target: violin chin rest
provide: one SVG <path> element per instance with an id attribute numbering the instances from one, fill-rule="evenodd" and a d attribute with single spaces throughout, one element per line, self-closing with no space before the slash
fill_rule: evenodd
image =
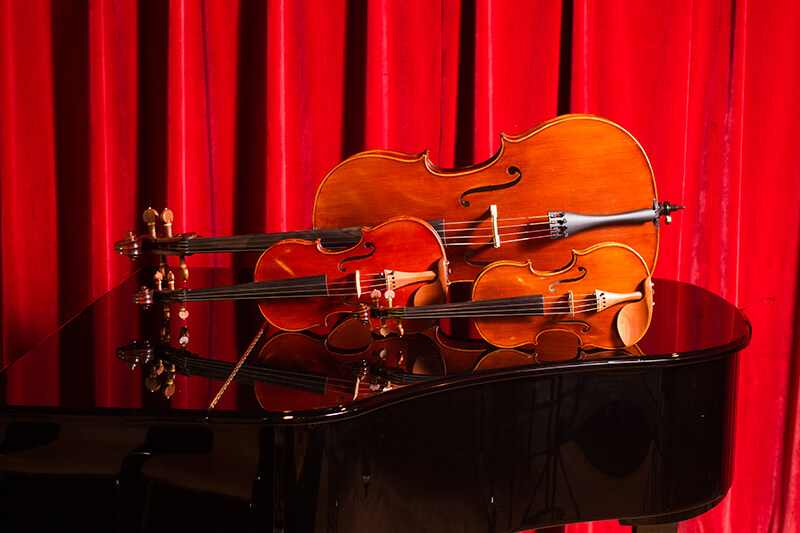
<path id="1" fill-rule="evenodd" d="M 651 321 L 653 301 L 652 285 L 648 277 L 642 284 L 640 288 L 644 295 L 644 297 L 637 301 L 623 306 L 618 313 L 616 317 L 616 330 L 623 344 L 626 348 L 638 342 L 644 335 L 649 327 Z"/>

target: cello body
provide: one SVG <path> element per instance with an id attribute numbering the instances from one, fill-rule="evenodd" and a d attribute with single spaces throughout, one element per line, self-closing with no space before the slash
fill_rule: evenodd
<path id="1" fill-rule="evenodd" d="M 381 150 L 356 154 L 337 165 L 324 179 L 317 191 L 313 217 L 314 227 L 318 229 L 377 224 L 389 217 L 403 215 L 444 222 L 443 238 L 451 268 L 450 282 L 474 280 L 482 268 L 495 261 L 534 258 L 538 269 L 555 270 L 569 263 L 572 249 L 583 249 L 599 242 L 620 242 L 636 249 L 652 272 L 656 262 L 659 242 L 657 219 L 633 224 L 600 225 L 578 232 L 567 232 L 567 238 L 551 238 L 546 221 L 555 212 L 587 213 L 598 215 L 629 212 L 654 207 L 657 195 L 653 172 L 645 152 L 628 132 L 613 122 L 597 116 L 573 114 L 556 117 L 523 134 L 513 136 L 501 134 L 501 146 L 496 155 L 482 164 L 459 170 L 443 170 L 432 163 L 427 152 L 417 155 Z M 491 206 L 496 206 L 496 232 L 490 212 Z M 499 248 L 492 241 L 493 233 L 500 233 Z"/>

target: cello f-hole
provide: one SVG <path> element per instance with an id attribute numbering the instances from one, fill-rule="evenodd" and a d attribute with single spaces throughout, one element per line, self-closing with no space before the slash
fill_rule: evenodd
<path id="1" fill-rule="evenodd" d="M 509 188 L 519 183 L 522 177 L 521 170 L 515 166 L 509 166 L 507 170 L 508 174 L 512 176 L 517 176 L 516 179 L 506 183 L 495 185 L 483 186 L 470 189 L 461 194 L 459 198 L 459 203 L 464 207 L 469 207 L 471 203 L 464 198 L 471 194 L 482 192 L 489 192 L 501 190 Z"/>

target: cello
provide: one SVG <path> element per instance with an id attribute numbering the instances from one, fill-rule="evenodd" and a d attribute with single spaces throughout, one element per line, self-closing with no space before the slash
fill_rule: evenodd
<path id="1" fill-rule="evenodd" d="M 315 229 L 377 223 L 380 218 L 403 213 L 435 221 L 451 261 L 451 282 L 474 280 L 482 268 L 495 261 L 535 258 L 538 268 L 549 270 L 560 268 L 569 261 L 571 250 L 586 248 L 598 242 L 621 242 L 638 251 L 651 272 L 656 264 L 659 238 L 658 223 L 663 215 L 668 223 L 672 212 L 683 207 L 658 202 L 655 181 L 650 163 L 642 147 L 624 128 L 602 117 L 581 114 L 570 114 L 554 118 L 518 136 L 501 135 L 501 148 L 489 161 L 466 169 L 446 170 L 433 165 L 427 151 L 417 156 L 382 150 L 359 153 L 338 164 L 321 182 L 315 199 L 313 220 Z M 377 194 L 390 200 L 377 209 L 366 197 Z"/>
<path id="2" fill-rule="evenodd" d="M 424 219 L 436 230 L 445 245 L 451 265 L 451 282 L 473 281 L 483 267 L 494 261 L 535 257 L 541 269 L 558 269 L 569 261 L 571 249 L 582 249 L 598 242 L 619 241 L 639 251 L 651 272 L 655 266 L 658 248 L 658 227 L 662 217 L 668 224 L 674 211 L 683 207 L 658 201 L 655 182 L 648 158 L 638 142 L 620 126 L 604 118 L 591 115 L 573 114 L 559 116 L 517 136 L 501 135 L 501 148 L 489 161 L 464 169 L 446 170 L 433 165 L 426 151 L 417 156 L 384 150 L 362 152 L 343 161 L 325 176 L 315 196 L 312 230 L 222 237 L 198 237 L 195 233 L 171 234 L 173 214 L 167 210 L 161 216 L 167 230 L 164 236 L 157 235 L 155 227 L 159 215 L 153 209 L 143 213 L 150 234 L 138 237 L 132 232 L 114 245 L 116 252 L 135 259 L 146 250 L 161 255 L 232 252 L 261 252 L 284 239 L 320 240 L 322 246 L 330 250 L 352 247 L 360 241 L 362 227 L 378 224 L 391 217 L 409 215 Z M 375 198 L 387 198 L 376 208 Z"/>

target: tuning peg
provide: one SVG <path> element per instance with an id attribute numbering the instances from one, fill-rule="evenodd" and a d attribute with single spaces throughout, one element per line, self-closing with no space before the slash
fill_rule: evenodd
<path id="1" fill-rule="evenodd" d="M 144 211 L 142 216 L 144 221 L 147 225 L 149 234 L 153 239 L 157 238 L 156 227 L 155 225 L 158 220 L 158 212 L 150 206 L 149 208 Z"/>
<path id="2" fill-rule="evenodd" d="M 174 214 L 169 208 L 165 208 L 161 215 L 161 219 L 164 224 L 165 233 L 166 237 L 173 237 L 172 228 L 172 223 L 174 219 Z"/>

